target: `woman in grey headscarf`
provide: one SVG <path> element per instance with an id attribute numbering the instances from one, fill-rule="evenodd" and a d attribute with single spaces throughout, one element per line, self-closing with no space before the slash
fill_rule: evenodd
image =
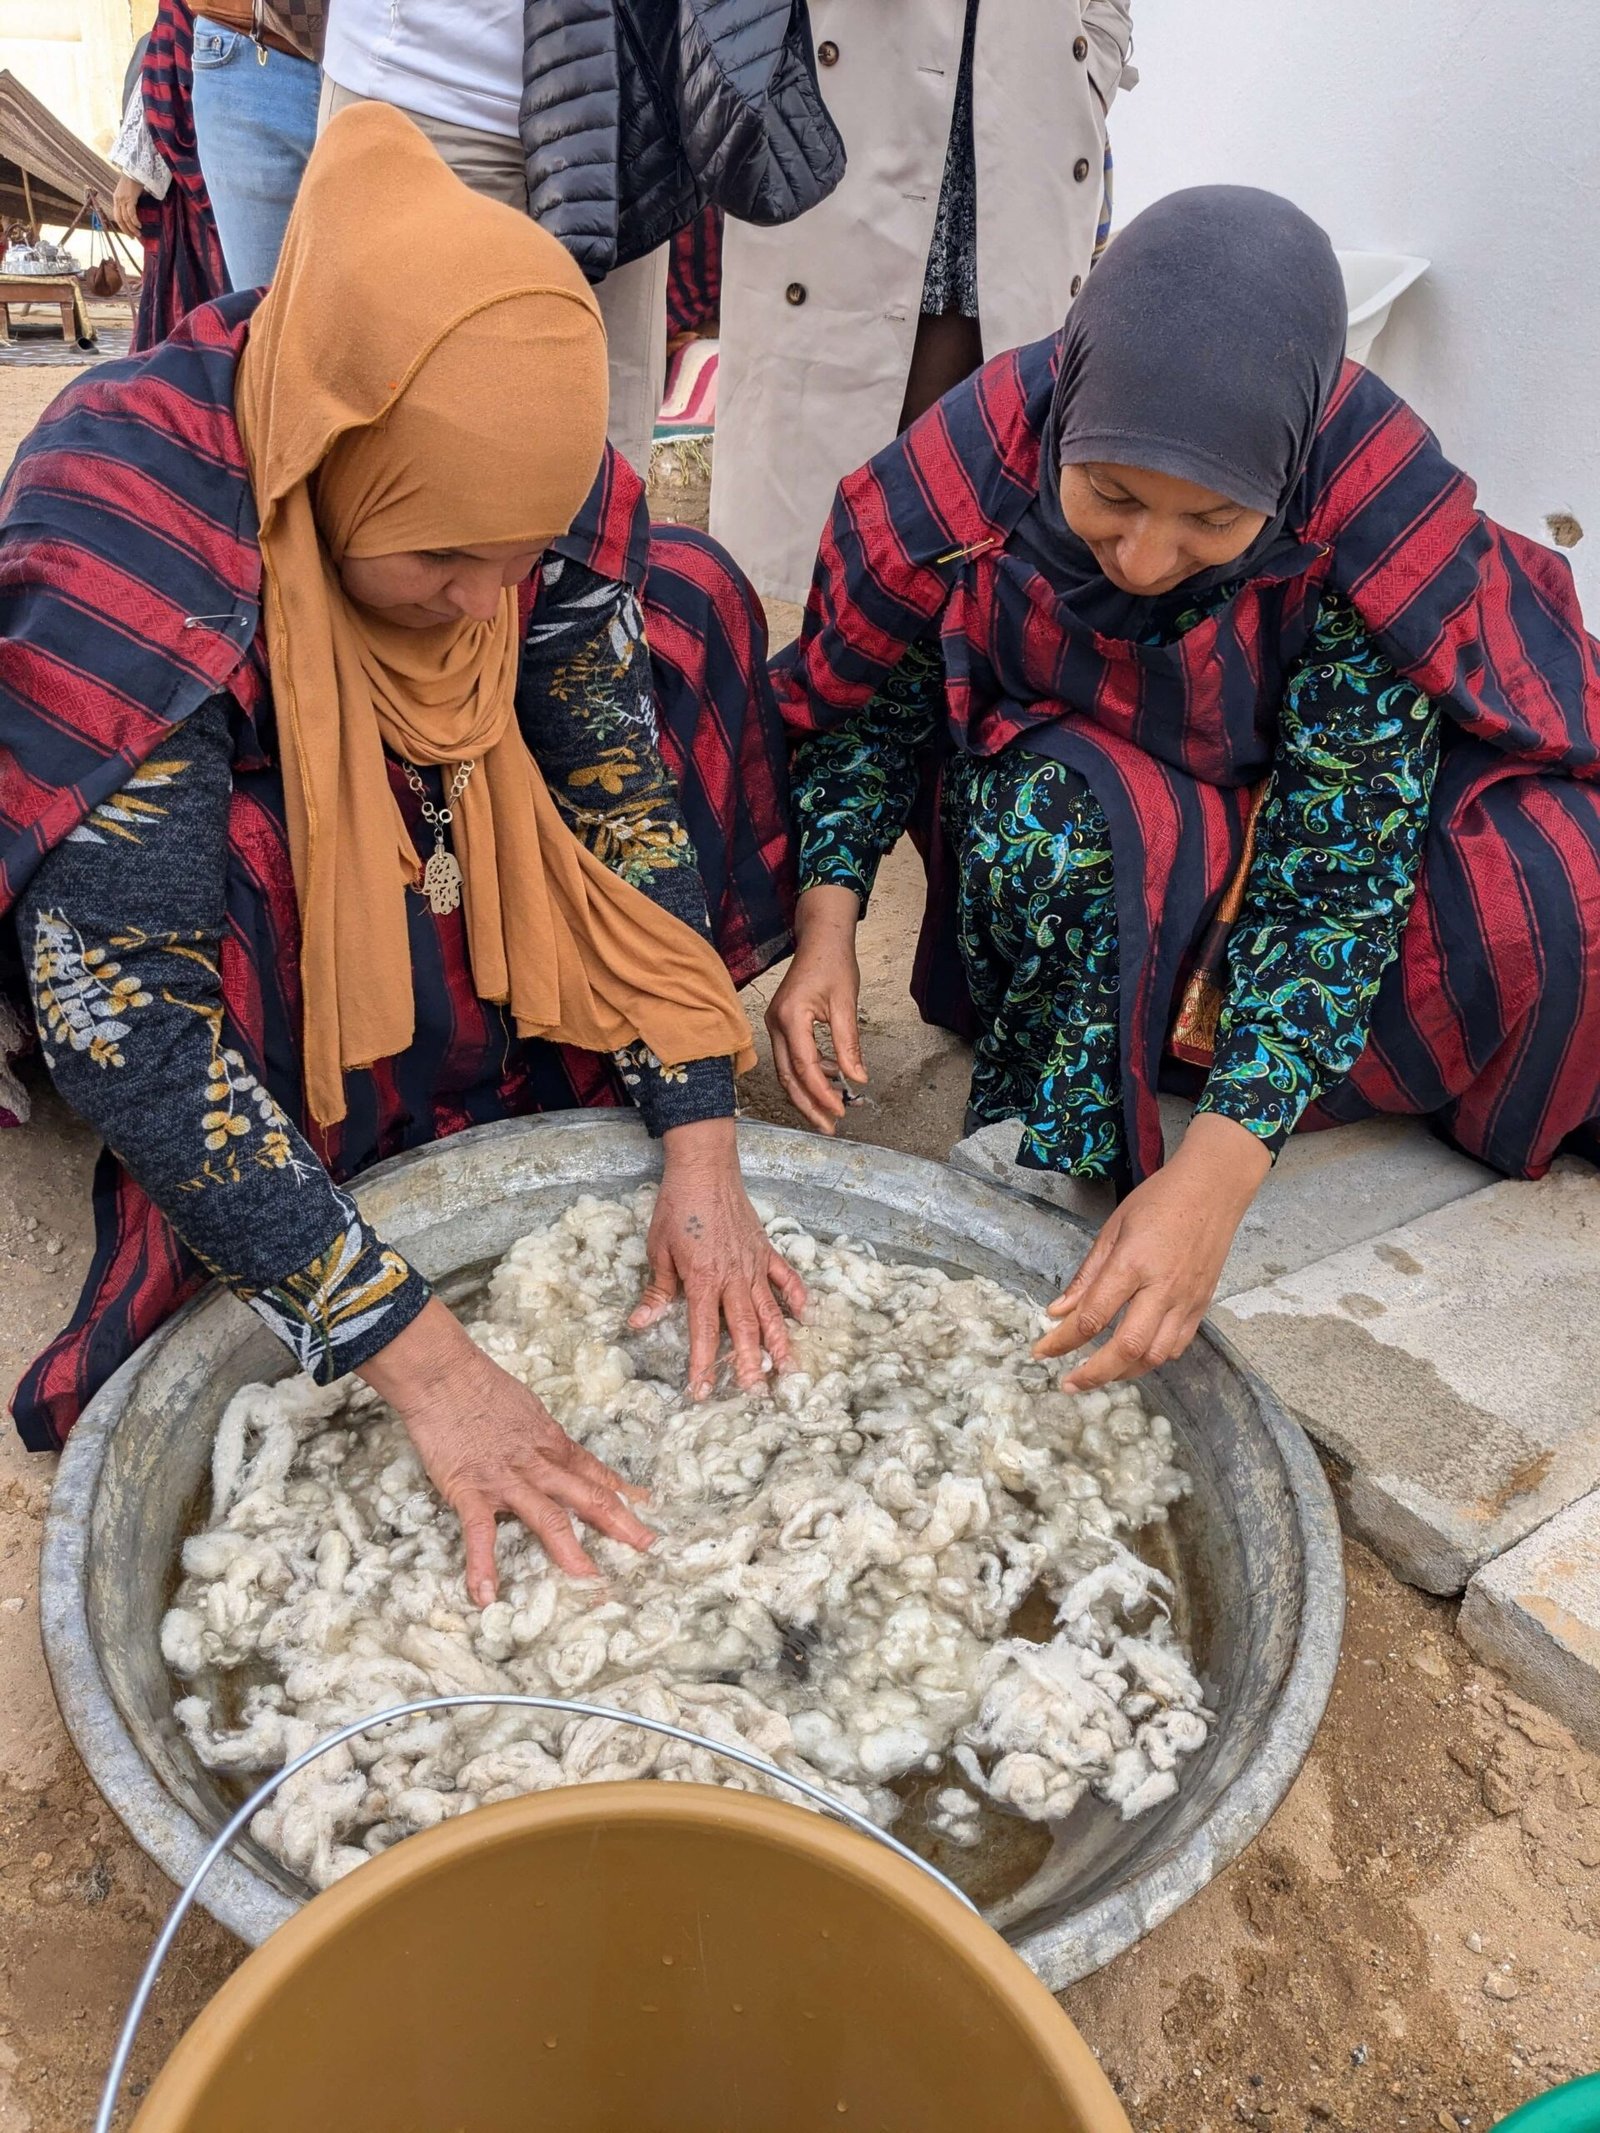
<path id="1" fill-rule="evenodd" d="M 853 936 L 879 860 L 919 813 L 931 891 L 914 989 L 926 1017 L 974 1037 L 971 1122 L 1020 1119 L 1020 1163 L 1106 1183 L 1120 1195 L 1042 1353 L 1072 1349 L 1124 1313 L 1116 1338 L 1072 1376 L 1080 1389 L 1166 1361 L 1193 1337 L 1243 1213 L 1291 1130 L 1389 1111 L 1421 1112 L 1466 1149 L 1511 1174 L 1539 1175 L 1565 1143 L 1600 1147 L 1600 650 L 1584 630 L 1565 561 L 1486 519 L 1419 419 L 1377 378 L 1344 360 L 1344 289 L 1327 236 L 1285 199 L 1217 186 L 1172 195 L 1133 221 L 1091 277 L 1059 337 L 996 360 L 842 486 L 821 550 L 805 629 L 782 674 L 801 850 L 797 955 L 768 1015 L 780 1078 L 804 1114 L 829 1131 L 843 1104 L 812 1033 L 826 1023 L 846 1077 L 862 1078 Z M 1157 1089 L 1177 1081 L 1199 1100 L 1180 1148 L 1164 1168 Z"/>

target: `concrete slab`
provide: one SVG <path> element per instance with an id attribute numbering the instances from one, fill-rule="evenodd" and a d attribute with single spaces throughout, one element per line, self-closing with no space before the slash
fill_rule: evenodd
<path id="1" fill-rule="evenodd" d="M 1589 1166 L 1571 1161 L 1537 1184 L 1503 1182 L 1231 1299 L 1213 1317 L 1339 1465 L 1347 1520 L 1405 1579 L 1437 1594 L 1457 1593 L 1480 1568 L 1600 1484 L 1600 1179 Z"/>
<path id="2" fill-rule="evenodd" d="M 1600 1494 L 1599 1490 L 1579 1500 L 1476 1574 L 1468 1587 L 1459 1618 L 1459 1631 L 1477 1656 L 1505 1673 L 1517 1691 L 1555 1716 L 1584 1744 L 1600 1751 Z"/>
<path id="3" fill-rule="evenodd" d="M 1243 1223 L 1217 1293 L 1224 1298 L 1246 1291 L 1356 1243 L 1372 1239 L 1495 1182 L 1495 1173 L 1448 1148 L 1415 1120 L 1382 1119 L 1297 1138 L 1287 1146 Z M 957 1144 L 948 1157 L 954 1167 L 1030 1194 L 1098 1225 L 1112 1209 L 1111 1189 L 1097 1183 L 1020 1169 L 1014 1161 L 1021 1125 L 1010 1120 L 987 1127 Z M 1191 1106 L 1177 1098 L 1161 1100 L 1168 1153 L 1180 1140 Z"/>

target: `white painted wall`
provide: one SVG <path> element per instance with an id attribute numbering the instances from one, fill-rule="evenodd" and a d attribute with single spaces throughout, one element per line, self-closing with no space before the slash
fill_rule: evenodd
<path id="1" fill-rule="evenodd" d="M 1422 254 L 1434 263 L 1429 277 L 1403 298 L 1372 362 L 1436 430 L 1446 451 L 1478 480 L 1485 509 L 1522 532 L 1547 540 L 1546 514 L 1571 512 L 1588 531 L 1571 555 L 1591 627 L 1600 631 L 1600 0 L 1133 0 L 1140 86 L 1113 109 L 1118 223 L 1167 190 L 1207 181 L 1254 183 L 1291 195 L 1328 228 L 1337 246 Z"/>
<path id="2" fill-rule="evenodd" d="M 0 0 L 0 66 L 8 69 L 81 139 L 104 155 L 113 142 L 121 116 L 121 82 L 136 36 L 149 28 L 154 15 L 154 0 Z"/>

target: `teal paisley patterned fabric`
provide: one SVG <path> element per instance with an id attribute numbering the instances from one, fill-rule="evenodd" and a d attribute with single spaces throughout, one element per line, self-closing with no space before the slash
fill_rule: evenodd
<path id="1" fill-rule="evenodd" d="M 975 1042 L 970 1108 L 980 1122 L 1020 1116 L 1024 1122 L 1022 1156 L 1030 1165 L 1097 1177 L 1112 1173 L 1121 1150 L 1117 927 L 1114 869 L 1108 825 L 1098 802 L 1078 775 L 1051 759 L 1014 750 L 994 759 L 961 758 L 945 783 L 945 825 L 960 856 L 957 930 L 974 1007 L 983 1025 Z"/>
<path id="2" fill-rule="evenodd" d="M 1329 598 L 1286 693 L 1272 783 L 1258 820 L 1256 853 L 1230 949 L 1228 993 L 1215 1060 L 1198 1108 L 1235 1119 L 1277 1152 L 1309 1105 L 1353 1066 L 1363 1047 L 1378 981 L 1396 954 L 1419 870 L 1438 749 L 1438 717 L 1428 698 L 1396 675 L 1345 602 Z M 977 1121 L 1022 1118 L 1022 1163 L 1096 1178 L 1115 1174 L 1122 1151 L 1116 911 L 1109 830 L 1098 802 L 1075 772 L 1018 744 L 996 758 L 951 757 L 944 768 L 943 816 L 959 861 L 958 927 L 969 986 L 979 1018 L 971 1099 Z M 879 862 L 903 833 L 916 792 L 920 762 L 942 725 L 942 670 L 936 645 L 919 645 L 859 715 L 796 749 L 794 775 L 801 886 L 850 886 L 866 903 Z M 1237 590 L 1229 587 L 1175 617 L 1163 636 L 1178 636 Z"/>
<path id="3" fill-rule="evenodd" d="M 1198 1107 L 1237 1120 L 1278 1150 L 1310 1104 L 1351 1070 L 1365 1045 L 1371 1008 L 1382 974 L 1395 957 L 1415 891 L 1439 750 L 1438 711 L 1417 687 L 1399 680 L 1347 604 L 1326 600 L 1305 660 L 1288 684 L 1273 782 L 1258 818 L 1256 856 L 1247 881 L 1245 905 L 1230 939 L 1228 998 L 1221 1018 L 1215 1062 Z"/>

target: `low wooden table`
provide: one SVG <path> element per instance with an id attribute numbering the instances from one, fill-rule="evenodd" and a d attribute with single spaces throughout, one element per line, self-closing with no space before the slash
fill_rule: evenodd
<path id="1" fill-rule="evenodd" d="M 61 313 L 63 337 L 68 344 L 92 345 L 94 336 L 79 282 L 70 275 L 47 276 L 0 273 L 0 315 L 4 320 L 6 342 L 14 342 L 10 314 L 12 305 L 42 303 L 58 305 Z"/>

